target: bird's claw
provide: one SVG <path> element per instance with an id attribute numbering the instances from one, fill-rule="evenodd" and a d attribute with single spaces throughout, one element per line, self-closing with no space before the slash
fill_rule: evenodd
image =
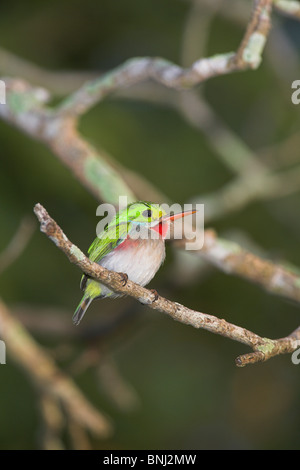
<path id="1" fill-rule="evenodd" d="M 158 300 L 159 296 L 158 292 L 154 289 L 151 289 L 151 291 L 154 296 L 154 301 L 153 299 L 152 303 Z"/>
<path id="2" fill-rule="evenodd" d="M 128 279 L 128 275 L 125 273 L 119 273 L 121 280 L 123 288 L 125 286 L 126 286 Z"/>

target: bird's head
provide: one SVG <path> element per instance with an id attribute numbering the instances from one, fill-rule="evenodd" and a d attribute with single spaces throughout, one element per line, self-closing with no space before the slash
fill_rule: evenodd
<path id="1" fill-rule="evenodd" d="M 126 218 L 133 230 L 150 231 L 154 232 L 159 237 L 164 239 L 166 236 L 171 222 L 172 222 L 187 215 L 190 215 L 196 212 L 194 210 L 182 212 L 175 214 L 167 214 L 163 207 L 158 204 L 141 201 L 139 202 L 131 203 L 122 212 L 122 216 Z"/>

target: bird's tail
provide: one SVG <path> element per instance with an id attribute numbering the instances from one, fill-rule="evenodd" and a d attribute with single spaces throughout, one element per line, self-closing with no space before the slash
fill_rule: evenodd
<path id="1" fill-rule="evenodd" d="M 72 320 L 75 325 L 79 325 L 79 324 L 83 317 L 85 313 L 93 299 L 94 298 L 86 294 L 85 293 L 77 308 L 73 315 Z"/>

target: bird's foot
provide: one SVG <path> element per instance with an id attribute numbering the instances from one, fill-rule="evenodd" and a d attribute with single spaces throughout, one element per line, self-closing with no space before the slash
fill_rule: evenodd
<path id="1" fill-rule="evenodd" d="M 154 289 L 151 289 L 152 294 L 153 292 L 154 298 L 153 300 L 152 303 L 158 300 L 159 296 L 158 292 Z"/>
<path id="2" fill-rule="evenodd" d="M 128 275 L 125 273 L 117 273 L 120 275 L 120 279 L 122 283 L 123 287 L 127 284 L 128 279 Z"/>

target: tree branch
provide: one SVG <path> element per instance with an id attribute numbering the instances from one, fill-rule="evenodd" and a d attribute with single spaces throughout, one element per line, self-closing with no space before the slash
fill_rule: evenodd
<path id="1" fill-rule="evenodd" d="M 300 336 L 300 329 L 295 332 L 291 335 L 285 338 L 277 340 L 272 340 L 267 338 L 263 338 L 246 329 L 232 324 L 216 317 L 190 309 L 176 302 L 171 301 L 160 296 L 155 296 L 151 291 L 128 280 L 124 287 L 123 276 L 116 272 L 110 271 L 88 259 L 79 248 L 70 241 L 59 226 L 49 215 L 44 207 L 39 204 L 36 204 L 34 211 L 40 223 L 40 230 L 51 239 L 60 250 L 68 257 L 69 261 L 73 263 L 89 276 L 103 283 L 116 291 L 130 296 L 154 309 L 171 316 L 173 319 L 196 328 L 201 328 L 239 342 L 244 344 L 252 348 L 254 352 L 249 355 L 239 356 L 236 363 L 239 367 L 251 363 L 266 360 L 270 357 L 278 354 L 292 352 L 298 347 Z"/>
<path id="2" fill-rule="evenodd" d="M 199 59 L 189 67 L 185 69 L 163 58 L 151 58 L 147 57 L 130 59 L 115 69 L 103 75 L 99 78 L 85 84 L 74 93 L 68 96 L 56 109 L 56 115 L 66 115 L 77 116 L 85 113 L 107 95 L 119 89 L 134 85 L 148 79 L 152 79 L 168 87 L 178 89 L 184 89 L 193 87 L 204 81 L 214 77 L 248 69 L 255 69 L 260 65 L 263 51 L 270 28 L 270 18 L 272 7 L 272 0 L 258 0 L 254 2 L 253 14 L 241 43 L 236 53 L 232 52 L 215 55 L 211 57 Z"/>

